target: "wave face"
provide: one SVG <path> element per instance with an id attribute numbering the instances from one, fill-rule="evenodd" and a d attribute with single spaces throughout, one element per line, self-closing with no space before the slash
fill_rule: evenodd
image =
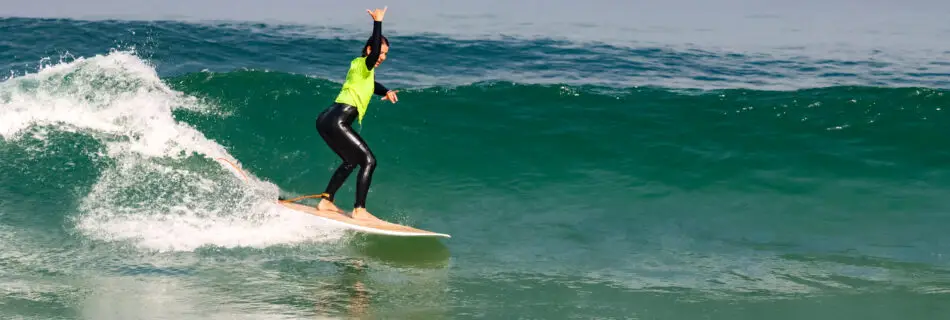
<path id="1" fill-rule="evenodd" d="M 744 55 L 572 43 L 541 39 L 467 40 L 421 35 L 402 35 L 377 79 L 401 91 L 399 104 L 374 100 L 359 130 L 379 160 L 367 206 L 378 217 L 454 235 L 449 241 L 358 236 L 273 203 L 276 196 L 320 193 L 339 161 L 314 131 L 314 117 L 334 100 L 350 53 L 339 48 L 360 47 L 360 36 L 333 38 L 304 27 L 241 24 L 3 19 L 0 28 L 14 33 L 0 42 L 0 66 L 8 76 L 0 85 L 0 301 L 3 316 L 30 318 L 311 318 L 315 315 L 347 318 L 356 314 L 404 318 L 506 318 L 515 315 L 543 318 L 745 318 L 751 310 L 779 319 L 891 318 L 926 319 L 948 312 L 945 296 L 950 290 L 950 238 L 944 230 L 950 223 L 950 182 L 946 76 L 902 71 L 896 64 L 827 60 L 762 60 Z M 338 204 L 346 209 L 353 201 L 353 178 L 340 191 Z M 45 44 L 28 47 L 27 34 L 48 36 Z"/>

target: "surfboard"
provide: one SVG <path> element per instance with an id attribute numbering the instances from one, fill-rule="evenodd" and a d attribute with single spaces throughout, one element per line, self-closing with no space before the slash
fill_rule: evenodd
<path id="1" fill-rule="evenodd" d="M 434 232 L 394 223 L 389 222 L 379 219 L 354 219 L 345 214 L 333 211 L 319 210 L 312 206 L 308 206 L 297 203 L 278 200 L 278 203 L 287 208 L 315 216 L 337 224 L 347 228 L 366 233 L 382 235 L 408 237 L 441 237 L 450 238 L 451 236 L 447 234 Z"/>
<path id="2" fill-rule="evenodd" d="M 320 210 L 313 206 L 308 206 L 292 201 L 277 199 L 277 203 L 289 209 L 299 212 L 312 215 L 346 228 L 366 233 L 391 236 L 410 237 L 437 237 L 452 238 L 449 234 L 435 232 L 416 228 L 404 225 L 393 223 L 379 219 L 354 219 L 347 215 L 342 213 L 332 211 Z M 228 164 L 233 174 L 246 182 L 248 178 L 244 171 L 227 159 L 221 158 L 216 159 Z"/>

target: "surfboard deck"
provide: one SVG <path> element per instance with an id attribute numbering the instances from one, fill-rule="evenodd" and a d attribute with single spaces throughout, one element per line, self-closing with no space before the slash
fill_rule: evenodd
<path id="1" fill-rule="evenodd" d="M 313 215 L 322 219 L 336 223 L 347 228 L 367 233 L 392 236 L 413 237 L 439 237 L 452 238 L 447 234 L 434 232 L 388 222 L 380 219 L 370 220 L 363 220 L 353 219 L 346 215 L 338 212 L 319 210 L 312 206 L 303 205 L 295 202 L 277 199 L 277 203 L 293 210 Z M 248 179 L 247 173 L 232 162 L 227 159 L 218 157 L 217 160 L 228 164 L 229 170 L 237 177 L 247 183 Z"/>
<path id="2" fill-rule="evenodd" d="M 277 202 L 283 206 L 293 210 L 313 215 L 342 225 L 347 228 L 367 233 L 392 236 L 413 237 L 441 237 L 450 238 L 451 236 L 447 234 L 434 232 L 394 223 L 389 222 L 379 219 L 366 220 L 360 219 L 354 219 L 344 214 L 338 212 L 319 210 L 312 206 L 308 206 L 297 203 L 277 200 Z"/>

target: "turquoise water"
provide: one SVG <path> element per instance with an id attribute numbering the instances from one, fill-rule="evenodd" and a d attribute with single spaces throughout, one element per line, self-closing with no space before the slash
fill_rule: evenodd
<path id="1" fill-rule="evenodd" d="M 367 206 L 378 217 L 453 235 L 452 239 L 411 239 L 357 235 L 272 203 L 277 196 L 320 193 L 339 162 L 314 131 L 314 117 L 335 98 L 348 61 L 366 39 L 354 30 L 254 23 L 88 21 L 12 18 L 0 21 L 0 187 L 0 315 L 7 319 L 298 319 L 302 318 L 497 319 L 939 319 L 950 312 L 950 203 L 944 197 L 950 187 L 948 119 L 950 65 L 938 57 L 909 65 L 906 59 L 808 57 L 579 42 L 538 37 L 475 39 L 408 33 L 394 35 L 391 54 L 376 77 L 387 86 L 401 90 L 399 104 L 374 100 L 360 130 L 379 160 Z M 245 184 L 214 159 L 233 160 L 252 176 Z M 351 178 L 338 195 L 342 207 L 352 202 L 355 189 Z"/>

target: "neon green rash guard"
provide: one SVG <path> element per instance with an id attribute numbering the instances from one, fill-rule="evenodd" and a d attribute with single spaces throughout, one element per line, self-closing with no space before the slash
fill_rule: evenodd
<path id="1" fill-rule="evenodd" d="M 385 96 L 389 90 L 382 85 L 375 81 L 375 66 L 380 56 L 382 41 L 382 22 L 378 21 L 374 21 L 372 35 L 367 43 L 371 50 L 369 54 L 365 56 L 354 58 L 350 63 L 349 69 L 341 91 L 334 102 L 346 104 L 357 107 L 359 123 L 361 124 L 371 98 L 374 93 L 381 96 Z"/>
<path id="2" fill-rule="evenodd" d="M 366 66 L 366 57 L 357 57 L 350 62 L 350 66 L 341 90 L 341 91 L 334 102 L 343 103 L 356 107 L 359 113 L 358 118 L 360 125 L 362 120 L 365 115 L 368 105 L 372 96 L 376 90 L 375 74 L 375 70 L 369 70 Z"/>

